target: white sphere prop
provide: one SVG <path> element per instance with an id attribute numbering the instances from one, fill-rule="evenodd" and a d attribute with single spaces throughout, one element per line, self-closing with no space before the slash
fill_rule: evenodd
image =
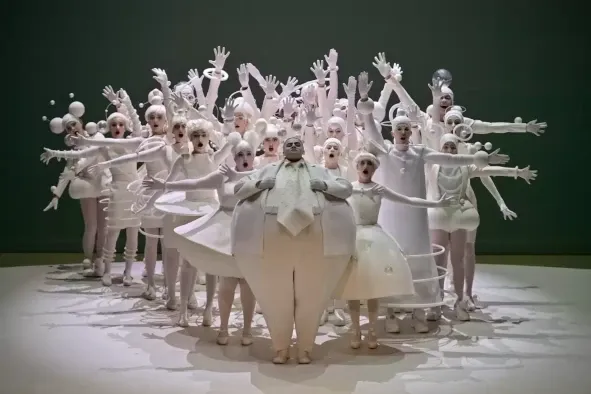
<path id="1" fill-rule="evenodd" d="M 80 118 L 84 115 L 85 109 L 84 105 L 81 102 L 77 101 L 73 101 L 69 106 L 69 113 L 76 117 Z"/>
<path id="2" fill-rule="evenodd" d="M 52 133 L 56 134 L 60 134 L 64 131 L 63 130 L 62 118 L 58 117 L 54 117 L 50 122 L 50 129 Z"/>

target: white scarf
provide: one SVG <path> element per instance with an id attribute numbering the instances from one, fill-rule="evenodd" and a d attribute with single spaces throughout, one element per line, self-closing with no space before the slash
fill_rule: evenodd
<path id="1" fill-rule="evenodd" d="M 317 197 L 310 187 L 310 176 L 307 168 L 305 162 L 300 161 L 295 163 L 287 162 L 279 166 L 276 176 L 276 182 L 275 186 L 269 193 L 267 199 L 267 205 L 277 207 L 277 221 L 285 227 L 293 236 L 297 236 L 300 232 L 314 222 L 314 213 L 313 208 L 319 205 Z"/>

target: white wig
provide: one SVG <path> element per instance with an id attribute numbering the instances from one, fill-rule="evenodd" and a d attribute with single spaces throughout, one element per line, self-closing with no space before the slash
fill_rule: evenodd
<path id="1" fill-rule="evenodd" d="M 187 123 L 187 132 L 190 137 L 194 132 L 201 131 L 205 131 L 209 137 L 212 134 L 213 130 L 213 124 L 210 122 L 203 119 L 196 119 L 194 120 L 189 120 Z"/>
<path id="2" fill-rule="evenodd" d="M 234 104 L 236 105 L 235 112 L 236 113 L 241 113 L 250 118 L 254 116 L 254 111 L 251 105 L 248 102 L 247 103 L 243 97 L 239 97 L 234 100 Z"/>
<path id="3" fill-rule="evenodd" d="M 145 120 L 148 121 L 151 114 L 155 114 L 160 115 L 164 117 L 166 116 L 166 109 L 163 104 L 162 92 L 157 89 L 153 89 L 149 94 L 148 99 L 151 105 L 147 109 L 145 113 Z"/>
<path id="4" fill-rule="evenodd" d="M 109 115 L 107 119 L 107 124 L 109 128 L 113 122 L 117 119 L 122 119 L 124 122 L 126 130 L 127 129 L 129 129 L 129 121 L 128 117 L 123 114 L 119 112 L 114 112 Z"/>
<path id="5" fill-rule="evenodd" d="M 250 152 L 254 154 L 254 151 L 251 145 L 246 141 L 242 139 L 237 144 L 232 147 L 232 154 L 235 158 L 238 154 L 238 153 L 245 152 Z"/>
<path id="6" fill-rule="evenodd" d="M 335 116 L 333 116 L 328 120 L 328 124 L 329 128 L 331 125 L 337 125 L 343 133 L 344 131 L 345 133 L 346 125 L 345 121 L 343 118 Z"/>
<path id="7" fill-rule="evenodd" d="M 339 149 L 342 149 L 342 145 L 341 141 L 335 138 L 329 138 L 324 142 L 323 147 L 323 149 L 326 149 L 329 144 L 334 144 L 338 145 Z"/>
<path id="8" fill-rule="evenodd" d="M 451 106 L 444 116 L 444 122 L 446 123 L 448 119 L 453 118 L 458 118 L 460 121 L 460 123 L 464 123 L 464 117 L 462 112 L 462 108 L 459 106 Z"/>

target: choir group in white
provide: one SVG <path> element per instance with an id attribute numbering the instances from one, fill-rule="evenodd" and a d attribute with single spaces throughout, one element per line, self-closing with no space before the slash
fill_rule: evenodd
<path id="1" fill-rule="evenodd" d="M 251 324 L 255 310 L 264 315 L 275 353 L 273 363 L 282 364 L 288 360 L 295 325 L 298 363 L 308 363 L 319 325 L 325 324 L 330 312 L 335 325 L 345 326 L 350 315 L 352 349 L 361 347 L 360 308 L 367 305 L 369 327 L 365 340 L 369 349 L 377 348 L 376 325 L 381 305 L 386 309 L 386 332 L 399 333 L 399 316 L 410 319 L 416 333 L 429 333 L 427 322 L 440 320 L 442 307 L 452 305 L 457 320 L 466 321 L 479 304 L 473 292 L 476 233 L 480 220 L 470 178 L 479 177 L 507 219 L 515 219 L 490 178 L 494 176 L 521 178 L 529 183 L 538 175 L 528 167 L 504 167 L 510 157 L 493 150 L 490 143 L 470 142 L 474 135 L 492 133 L 543 133 L 547 124 L 538 122 L 492 123 L 467 118 L 451 90 L 451 73 L 440 68 L 429 83 L 433 101 L 423 113 L 403 87 L 401 66 L 388 63 L 383 52 L 375 56 L 373 64 L 385 81 L 378 100 L 368 97 L 373 83 L 365 71 L 343 84 L 345 97 L 338 98 L 338 53 L 334 50 L 312 65 L 313 80 L 300 84 L 294 77 L 280 84 L 274 76 L 265 77 L 250 63 L 239 66 L 237 73 L 240 89 L 225 99 L 223 108 L 217 108 L 219 85 L 230 78 L 224 67 L 229 52 L 218 46 L 210 69 L 189 71 L 186 81 L 172 85 L 163 69 L 152 69 L 158 88 L 151 91 L 142 120 L 126 91 L 105 87 L 103 94 L 109 102 L 104 121 L 83 123 L 85 106 L 73 100 L 66 115 L 48 120 L 53 134 L 65 133 L 66 150 L 45 149 L 40 160 L 65 159 L 66 163 L 46 210 L 55 209 L 67 186 L 71 198 L 80 200 L 85 226 L 83 238 L 84 276 L 99 278 L 104 286 L 112 286 L 111 269 L 120 232 L 126 230 L 124 286 L 133 286 L 131 270 L 137 254 L 139 232 L 145 236 L 144 256 L 146 285 L 142 298 L 156 300 L 155 268 L 159 241 L 161 246 L 165 283 L 161 293 L 169 310 L 180 310 L 178 325 L 190 325 L 188 309 L 196 309 L 195 283 L 205 284 L 207 297 L 201 324 L 210 327 L 216 289 L 220 319 L 218 345 L 228 344 L 228 325 L 236 289 L 239 285 L 243 320 L 242 345 L 252 344 Z M 250 88 L 251 76 L 265 94 L 262 104 L 257 104 Z M 450 277 L 452 301 L 444 300 L 444 278 Z M 393 91 L 400 102 L 387 109 Z M 175 293 L 177 278 L 180 282 L 180 300 Z M 204 76 L 209 82 L 206 94 L 203 88 Z"/>

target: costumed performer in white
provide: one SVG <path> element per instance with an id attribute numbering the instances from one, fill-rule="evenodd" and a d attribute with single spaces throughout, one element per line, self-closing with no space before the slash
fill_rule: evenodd
<path id="1" fill-rule="evenodd" d="M 188 120 L 186 128 L 191 144 L 192 150 L 190 154 L 180 156 L 175 162 L 166 180 L 167 182 L 178 179 L 182 174 L 186 180 L 200 178 L 213 172 L 227 157 L 231 152 L 232 146 L 236 145 L 241 139 L 236 132 L 229 135 L 226 143 L 220 150 L 213 152 L 209 145 L 209 137 L 213 131 L 213 125 L 204 119 Z M 193 191 L 168 193 L 158 197 L 154 203 L 156 209 L 166 214 L 164 220 L 164 240 L 168 247 L 175 248 L 178 257 L 178 247 L 173 229 L 215 211 L 219 205 L 216 190 L 194 190 Z M 197 273 L 196 269 L 184 259 L 181 267 L 180 310 L 179 325 L 184 326 L 188 325 L 188 304 L 193 293 Z M 206 303 L 203 313 L 202 325 L 210 326 L 212 322 L 212 309 L 217 281 L 215 275 L 206 274 Z M 179 258 L 171 259 L 166 264 L 165 277 L 169 291 L 169 299 L 166 306 L 170 309 L 176 309 L 176 294 L 172 291 L 175 287 Z M 232 106 L 223 111 L 233 111 Z"/>
<path id="2" fill-rule="evenodd" d="M 286 139 L 283 147 L 284 161 L 270 164 L 237 183 L 235 188 L 236 196 L 240 201 L 234 210 L 232 228 L 232 251 L 240 268 L 262 308 L 276 354 L 272 361 L 279 365 L 288 361 L 294 322 L 297 336 L 298 362 L 306 364 L 311 362 L 310 356 L 318 328 L 318 321 L 354 251 L 356 226 L 352 211 L 346 200 L 351 194 L 352 186 L 346 179 L 332 177 L 324 167 L 307 163 L 303 160 L 304 150 L 303 142 L 297 136 Z"/>
<path id="3" fill-rule="evenodd" d="M 110 194 L 108 200 L 106 224 L 107 230 L 105 245 L 103 251 L 103 262 L 98 261 L 94 268 L 96 276 L 102 276 L 102 284 L 109 287 L 112 283 L 111 274 L 111 265 L 114 259 L 117 240 L 122 229 L 126 229 L 126 243 L 124 252 L 125 268 L 123 275 L 123 286 L 131 286 L 133 279 L 131 275 L 132 267 L 136 257 L 138 244 L 138 235 L 140 224 L 140 218 L 131 212 L 131 206 L 134 200 L 133 194 L 127 190 L 129 184 L 139 179 L 135 163 L 131 163 L 111 169 L 112 179 Z M 130 119 L 119 112 L 115 112 L 108 116 L 107 123 L 111 137 L 115 139 L 123 139 L 127 130 L 135 130 L 135 134 L 140 132 L 130 126 Z M 94 146 L 86 149 L 74 151 L 54 151 L 46 149 L 46 153 L 42 155 L 48 158 L 58 157 L 63 158 L 79 158 L 102 157 L 105 151 L 103 146 Z M 109 146 L 106 151 L 109 158 L 114 158 L 130 152 L 126 146 Z M 123 105 L 131 115 L 138 117 L 131 104 L 131 100 L 125 91 L 121 90 L 120 95 Z M 93 144 L 108 140 L 102 140 L 91 140 Z M 76 141 L 82 141 L 79 137 Z M 101 173 L 102 169 L 96 173 Z"/>
<path id="4" fill-rule="evenodd" d="M 446 133 L 452 133 L 458 136 L 465 134 L 464 138 L 460 138 L 457 147 L 458 154 L 473 154 L 483 148 L 483 146 L 480 142 L 471 143 L 467 142 L 473 134 L 470 127 L 465 122 L 462 108 L 458 106 L 453 106 L 448 108 L 444 116 L 443 127 Z M 464 254 L 464 261 L 465 283 L 464 287 L 468 311 L 471 312 L 477 309 L 478 301 L 477 297 L 473 293 L 473 285 L 476 265 L 475 244 L 477 233 L 477 228 L 471 231 L 467 231 L 466 246 Z M 517 217 L 517 214 L 508 208 L 498 189 L 490 176 L 483 175 L 478 177 L 487 190 L 496 201 L 505 220 L 512 220 Z M 476 210 L 477 208 L 477 200 L 469 179 L 466 191 L 467 197 L 471 202 Z M 444 87 L 435 80 L 432 91 L 434 96 L 441 94 Z M 437 320 L 441 314 L 441 308 L 435 308 L 428 316 L 428 318 Z M 441 129 L 436 125 L 440 122 L 435 118 L 431 118 L 436 129 Z M 492 148 L 491 144 L 488 143 L 483 145 L 488 151 Z M 451 286 L 453 287 L 453 273 L 450 277 Z M 448 269 L 452 268 L 450 263 Z M 437 101 L 436 96 L 433 101 Z M 442 89 L 438 89 L 439 85 Z"/>
<path id="5" fill-rule="evenodd" d="M 425 147 L 410 144 L 411 130 L 411 120 L 405 116 L 398 116 L 391 120 L 394 143 L 390 145 L 386 144 L 373 119 L 373 101 L 368 97 L 371 86 L 366 72 L 359 75 L 358 88 L 361 98 L 357 106 L 365 124 L 364 133 L 369 144 L 368 150 L 380 160 L 381 164 L 375 175 L 376 182 L 392 190 L 409 197 L 426 198 L 425 164 L 445 164 L 451 166 L 457 166 L 475 164 L 481 168 L 489 164 L 504 164 L 508 159 L 507 155 L 501 155 L 496 151 L 489 155 L 481 151 L 474 155 L 453 155 L 437 152 Z M 416 332 L 423 333 L 428 332 L 428 326 L 421 315 L 424 308 L 442 305 L 441 293 L 438 282 L 438 272 L 433 256 L 429 232 L 427 212 L 421 209 L 413 209 L 385 200 L 381 205 L 378 222 L 385 231 L 396 239 L 407 257 L 415 283 L 415 295 L 411 297 L 398 297 L 387 302 L 390 306 L 413 308 L 413 326 Z M 399 331 L 399 326 L 393 313 L 389 313 L 386 320 L 386 331 L 395 333 Z"/>
<path id="6" fill-rule="evenodd" d="M 59 200 L 67 187 L 70 197 L 75 200 L 79 200 L 84 223 L 84 231 L 82 239 L 84 258 L 82 263 L 83 269 L 91 269 L 85 272 L 85 276 L 95 271 L 91 267 L 95 264 L 101 264 L 105 239 L 106 217 L 106 204 L 103 200 L 111 182 L 111 175 L 109 169 L 92 176 L 87 169 L 96 162 L 97 157 L 76 159 L 67 159 L 64 169 L 59 178 L 57 185 L 50 188 L 53 198 L 44 210 L 44 212 L 52 209 L 57 210 Z M 104 139 L 103 133 L 97 131 L 97 124 L 93 122 L 87 123 L 84 129 L 80 118 L 84 113 L 85 109 L 83 104 L 79 102 L 72 102 L 69 107 L 69 113 L 62 118 L 53 118 L 50 122 L 50 129 L 55 134 L 59 134 L 66 130 L 65 144 L 73 149 L 78 149 L 71 137 L 82 135 L 92 139 Z"/>
<path id="7" fill-rule="evenodd" d="M 252 344 L 251 326 L 255 307 L 255 299 L 249 286 L 238 269 L 237 265 L 231 251 L 230 234 L 233 210 L 237 202 L 234 192 L 234 187 L 237 180 L 252 173 L 255 154 L 252 148 L 246 141 L 242 140 L 232 149 L 236 166 L 234 171 L 225 165 L 210 174 L 198 179 L 190 179 L 171 182 L 163 182 L 156 179 L 149 179 L 144 181 L 144 186 L 151 190 L 178 191 L 207 190 L 217 190 L 219 202 L 219 208 L 215 212 L 174 229 L 179 252 L 189 263 L 200 271 L 215 275 L 220 277 L 218 296 L 218 305 L 220 313 L 220 328 L 217 340 L 218 345 L 227 345 L 229 336 L 228 329 L 229 318 L 235 294 L 236 287 L 240 284 L 240 296 L 243 314 L 242 345 L 246 346 Z"/>
<path id="8" fill-rule="evenodd" d="M 379 165 L 379 161 L 372 153 L 362 152 L 357 155 L 352 164 L 357 170 L 358 180 L 353 183 L 353 195 L 347 199 L 353 210 L 357 225 L 356 252 L 334 293 L 335 298 L 348 301 L 352 321 L 353 331 L 352 348 L 357 349 L 361 346 L 360 313 L 360 300 L 367 300 L 369 323 L 367 342 L 370 349 L 377 348 L 377 336 L 375 332 L 380 298 L 392 296 L 405 296 L 414 294 L 414 289 L 411 272 L 408 263 L 395 239 L 388 235 L 377 223 L 382 199 L 419 208 L 451 206 L 455 199 L 444 196 L 437 201 L 428 201 L 424 199 L 404 196 L 374 182 L 372 178 Z"/>
<path id="9" fill-rule="evenodd" d="M 428 191 L 430 200 L 438 199 L 442 195 L 452 196 L 459 200 L 461 206 L 433 208 L 428 210 L 429 226 L 431 230 L 431 239 L 437 244 L 447 248 L 449 245 L 449 253 L 453 269 L 455 291 L 457 299 L 454 309 L 458 320 L 465 321 L 470 320 L 467 301 L 464 295 L 464 256 L 467 233 L 476 229 L 480 221 L 479 214 L 467 195 L 468 180 L 473 177 L 492 176 L 522 177 L 528 184 L 537 177 L 537 171 L 531 170 L 527 167 L 523 169 L 491 166 L 478 169 L 475 165 L 463 166 L 448 166 L 444 164 L 433 164 L 429 170 Z M 440 147 L 441 152 L 457 155 L 460 141 L 454 134 L 446 134 L 441 137 Z M 434 257 L 438 266 L 445 267 L 447 263 L 445 253 Z M 443 288 L 443 278 L 439 284 Z"/>

